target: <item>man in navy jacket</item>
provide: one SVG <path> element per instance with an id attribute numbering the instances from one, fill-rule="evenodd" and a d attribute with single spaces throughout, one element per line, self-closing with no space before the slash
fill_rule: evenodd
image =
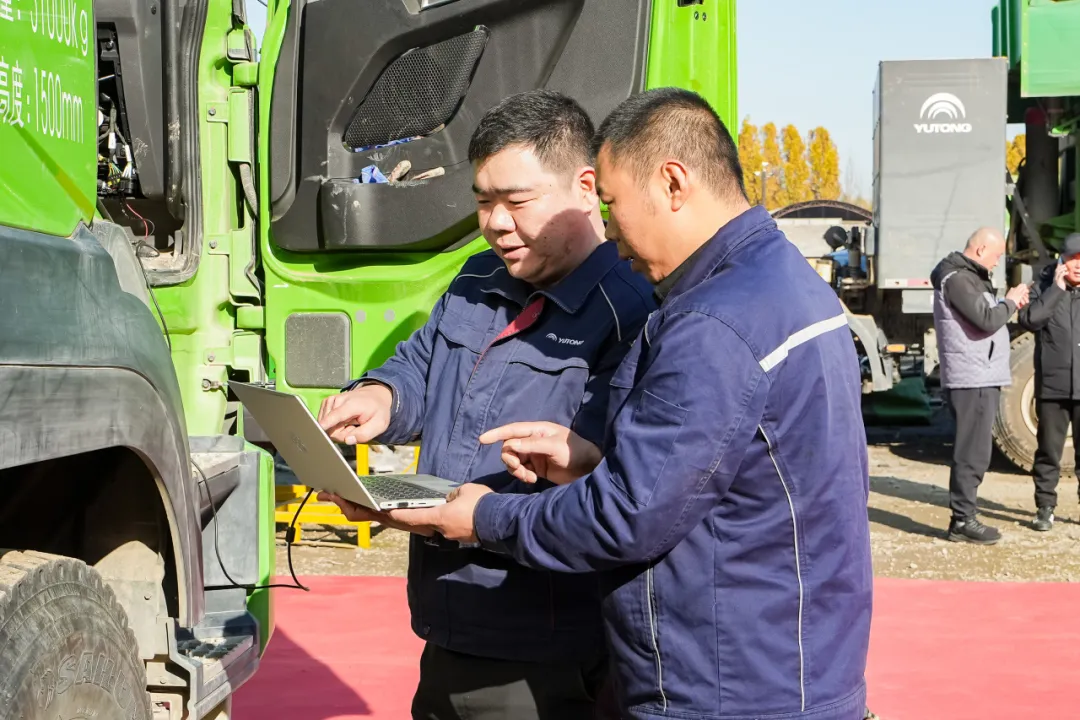
<path id="1" fill-rule="evenodd" d="M 481 441 L 501 444 L 506 465 L 524 482 L 545 478 L 563 486 L 538 494 L 505 495 L 466 485 L 442 508 L 393 512 L 401 522 L 431 527 L 448 538 L 473 541 L 534 568 L 567 572 L 604 571 L 604 615 L 622 714 L 634 718 L 813 718 L 817 720 L 859 720 L 865 715 L 865 669 L 871 616 L 872 576 L 867 515 L 868 461 L 860 409 L 861 391 L 855 348 L 839 301 L 761 207 L 748 207 L 735 143 L 713 110 L 696 93 L 666 88 L 632 96 L 604 121 L 595 140 L 600 197 L 611 209 L 607 235 L 654 285 L 661 304 L 612 378 L 607 428 L 600 445 L 556 423 L 521 423 L 489 432 Z"/>
<path id="2" fill-rule="evenodd" d="M 605 242 L 590 153 L 592 123 L 577 102 L 553 92 L 538 91 L 511 96 L 480 119 L 469 147 L 480 228 L 493 249 L 470 258 L 435 306 L 424 326 L 398 347 L 391 359 L 324 403 L 319 420 L 337 442 L 405 443 L 420 437 L 422 448 L 418 471 L 480 486 L 499 494 L 537 494 L 553 485 L 521 483 L 508 473 L 497 446 L 480 444 L 479 435 L 491 426 L 526 420 L 545 420 L 571 427 L 594 444 L 602 441 L 611 378 L 655 304 L 649 284 L 620 259 L 615 243 Z M 425 720 L 508 719 L 592 720 L 607 668 L 597 575 L 567 574 L 525 567 L 507 556 L 414 535 L 409 549 L 408 594 L 414 632 L 426 641 L 412 717 Z M 348 517 L 396 526 L 395 521 L 338 498 L 323 496 L 339 504 Z"/>

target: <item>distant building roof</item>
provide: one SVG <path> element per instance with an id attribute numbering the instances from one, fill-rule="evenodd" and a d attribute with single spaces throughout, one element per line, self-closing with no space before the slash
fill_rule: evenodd
<path id="1" fill-rule="evenodd" d="M 786 218 L 793 219 L 833 219 L 850 222 L 871 222 L 873 218 L 872 212 L 859 206 L 846 202 L 831 200 L 811 200 L 786 206 L 772 212 L 774 219 Z"/>

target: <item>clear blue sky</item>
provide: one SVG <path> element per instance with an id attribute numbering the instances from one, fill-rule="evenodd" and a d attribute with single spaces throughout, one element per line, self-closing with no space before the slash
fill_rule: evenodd
<path id="1" fill-rule="evenodd" d="M 739 119 L 748 115 L 758 125 L 771 121 L 779 127 L 793 122 L 803 133 L 818 125 L 828 128 L 838 146 L 844 187 L 869 195 L 872 169 L 872 91 L 879 60 L 985 57 L 991 53 L 991 11 L 995 0 L 738 0 Z M 250 22 L 261 42 L 266 10 L 255 0 L 246 0 Z"/>
<path id="2" fill-rule="evenodd" d="M 843 183 L 868 196 L 872 177 L 872 94 L 879 60 L 988 57 L 992 50 L 991 11 L 993 0 L 743 0 L 738 5 L 739 120 L 748 115 L 757 126 L 772 121 L 779 127 L 791 122 L 803 132 L 820 125 L 827 128 L 839 148 Z"/>

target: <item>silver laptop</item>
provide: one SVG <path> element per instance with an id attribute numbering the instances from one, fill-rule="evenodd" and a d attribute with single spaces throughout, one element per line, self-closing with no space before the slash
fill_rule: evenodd
<path id="1" fill-rule="evenodd" d="M 244 383 L 230 382 L 229 386 L 255 419 L 298 479 L 308 487 L 333 493 L 343 498 L 375 510 L 428 507 L 445 503 L 445 497 L 458 483 L 428 475 L 390 474 L 358 476 L 299 396 Z"/>

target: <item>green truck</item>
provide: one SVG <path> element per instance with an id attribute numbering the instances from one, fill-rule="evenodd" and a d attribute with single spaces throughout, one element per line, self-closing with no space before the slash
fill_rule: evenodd
<path id="1" fill-rule="evenodd" d="M 263 383 L 301 396 L 312 409 L 417 329 L 466 257 L 487 247 L 477 229 L 466 148 L 474 123 L 485 109 L 510 93 L 545 86 L 577 96 L 598 120 L 630 93 L 675 84 L 703 93 L 731 125 L 736 121 L 735 0 L 282 0 L 270 3 L 263 45 L 257 51 L 242 0 L 0 0 L 0 720 L 226 717 L 233 693 L 256 672 L 274 628 L 274 449 L 228 389 L 230 380 Z"/>

